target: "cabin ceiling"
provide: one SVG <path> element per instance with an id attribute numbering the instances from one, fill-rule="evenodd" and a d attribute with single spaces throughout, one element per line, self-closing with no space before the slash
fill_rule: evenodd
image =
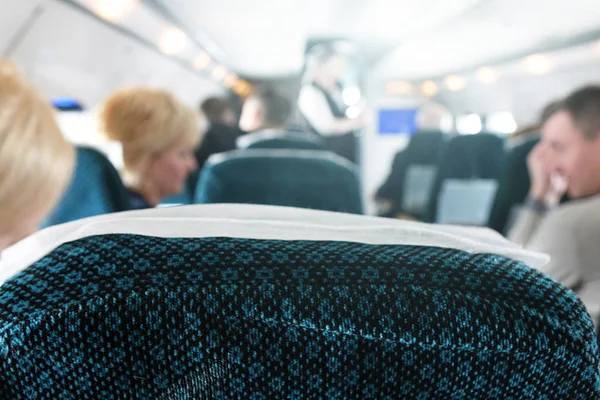
<path id="1" fill-rule="evenodd" d="M 223 62 L 241 74 L 253 77 L 283 76 L 297 73 L 302 67 L 305 46 L 308 40 L 315 38 L 340 37 L 352 39 L 365 46 L 384 45 L 392 49 L 375 68 L 377 75 L 385 79 L 421 79 L 492 62 L 511 56 L 535 51 L 548 45 L 566 42 L 573 38 L 599 32 L 600 1 L 594 0 L 391 0 L 204 0 L 200 1 L 180 0 L 146 0 L 168 11 L 188 32 L 207 41 L 222 54 Z"/>

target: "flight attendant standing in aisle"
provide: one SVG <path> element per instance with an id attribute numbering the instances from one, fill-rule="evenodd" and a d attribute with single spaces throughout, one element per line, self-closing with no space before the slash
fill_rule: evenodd
<path id="1" fill-rule="evenodd" d="M 330 150 L 353 162 L 357 162 L 357 141 L 355 132 L 364 127 L 366 120 L 365 113 L 357 118 L 347 118 L 346 113 L 346 106 L 343 101 L 341 81 L 348 67 L 348 60 L 346 56 L 330 49 L 322 51 L 317 57 L 311 79 L 301 89 L 299 101 L 299 108 L 301 113 L 315 133 L 324 137 Z"/>

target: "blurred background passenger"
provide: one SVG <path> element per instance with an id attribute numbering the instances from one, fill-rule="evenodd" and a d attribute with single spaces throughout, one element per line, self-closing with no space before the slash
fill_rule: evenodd
<path id="1" fill-rule="evenodd" d="M 544 271 L 565 285 L 575 289 L 592 311 L 600 304 L 600 247 L 597 242 L 600 237 L 600 86 L 588 86 L 575 92 L 550 112 L 542 129 L 542 140 L 529 155 L 528 164 L 531 186 L 525 208 L 521 212 L 509 236 L 511 240 L 524 245 L 529 249 L 547 253 L 552 257 L 550 264 L 544 267 Z M 566 192 L 573 201 L 559 206 L 559 202 Z"/>
<path id="2" fill-rule="evenodd" d="M 419 107 L 415 117 L 416 126 L 418 130 L 416 134 L 424 132 L 440 132 L 447 133 L 452 130 L 453 122 L 453 115 L 446 106 L 432 101 L 429 101 Z"/>
<path id="3" fill-rule="evenodd" d="M 200 171 L 211 155 L 234 150 L 236 146 L 237 139 L 246 133 L 236 126 L 236 118 L 235 113 L 229 101 L 224 97 L 210 97 L 203 101 L 199 108 L 208 122 L 209 126 L 200 146 L 196 152 L 196 158 Z"/>
<path id="4" fill-rule="evenodd" d="M 251 132 L 266 130 L 278 131 L 284 133 L 287 131 L 293 111 L 290 101 L 284 96 L 272 90 L 265 91 L 256 93 L 250 96 L 244 103 L 240 120 L 240 126 L 244 131 Z"/>
<path id="5" fill-rule="evenodd" d="M 74 149 L 63 136 L 57 124 L 53 111 L 50 106 L 20 74 L 12 64 L 0 58 L 0 251 L 36 231 L 58 201 L 69 182 L 74 166 Z"/>
<path id="6" fill-rule="evenodd" d="M 139 87 L 119 91 L 111 96 L 105 103 L 100 115 L 102 129 L 108 137 L 121 143 L 123 147 L 123 179 L 130 192 L 132 209 L 141 209 L 155 207 L 166 197 L 183 193 L 188 175 L 198 167 L 194 152 L 201 140 L 199 119 L 195 112 L 181 103 L 171 94 L 165 91 Z"/>
<path id="7" fill-rule="evenodd" d="M 386 179 L 374 195 L 378 210 L 378 215 L 403 219 L 414 219 L 415 216 L 410 216 L 401 208 L 404 194 L 405 177 L 409 163 L 420 164 L 437 164 L 443 142 L 443 135 L 452 130 L 453 118 L 451 112 L 443 105 L 433 102 L 427 102 L 418 109 L 415 118 L 417 131 L 406 147 L 395 155 L 390 170 Z M 418 140 L 427 134 L 431 139 L 423 143 Z M 421 136 L 415 140 L 416 135 Z"/>

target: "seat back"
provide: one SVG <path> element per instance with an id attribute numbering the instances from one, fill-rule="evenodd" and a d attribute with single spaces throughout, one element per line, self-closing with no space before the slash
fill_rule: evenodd
<path id="1" fill-rule="evenodd" d="M 426 220 L 431 223 L 437 221 L 438 205 L 445 181 L 449 179 L 460 180 L 476 180 L 481 179 L 499 181 L 501 176 L 504 163 L 504 141 L 496 135 L 484 133 L 474 135 L 453 137 L 444 148 L 439 165 L 438 171 L 431 193 Z M 485 225 L 489 216 L 486 216 Z"/>
<path id="2" fill-rule="evenodd" d="M 402 213 L 421 218 L 427 206 L 433 182 L 430 178 L 431 172 L 437 170 L 441 152 L 444 145 L 444 140 L 442 132 L 419 132 L 411 138 L 407 148 L 396 154 L 390 173 L 386 181 L 378 191 L 378 197 L 391 200 L 393 204 L 393 214 Z M 424 195 L 422 194 L 424 190 L 428 192 Z"/>
<path id="3" fill-rule="evenodd" d="M 310 150 L 326 150 L 325 144 L 321 138 L 313 134 L 303 132 L 291 131 L 286 132 L 272 131 L 263 131 L 245 135 L 240 137 L 237 142 L 237 147 L 241 149 L 287 149 Z"/>
<path id="4" fill-rule="evenodd" d="M 551 279 L 515 261 L 500 256 L 429 247 L 342 242 L 224 238 L 166 238 L 130 235 L 94 236 L 66 243 L 0 287 L 0 393 L 6 399 L 88 398 L 109 400 L 126 398 L 149 399 L 243 399 L 318 398 L 341 399 L 553 399 L 598 399 L 600 395 L 598 350 L 592 322 L 579 298 Z"/>
<path id="5" fill-rule="evenodd" d="M 445 142 L 443 133 L 434 131 L 423 131 L 415 134 L 411 139 L 407 147 L 407 157 L 411 164 L 437 164 L 439 161 L 441 153 Z"/>
<path id="6" fill-rule="evenodd" d="M 402 213 L 414 216 L 421 216 L 426 209 L 437 172 L 437 165 L 428 165 L 414 164 L 407 167 L 402 200 Z"/>
<path id="7" fill-rule="evenodd" d="M 439 197 L 436 223 L 473 226 L 486 226 L 498 186 L 498 181 L 491 179 L 471 179 L 467 180 L 453 179 L 445 180 Z"/>
<path id="8" fill-rule="evenodd" d="M 531 139 L 519 145 L 511 150 L 507 155 L 503 173 L 500 182 L 499 188 L 495 198 L 488 224 L 489 227 L 501 233 L 506 233 L 516 209 L 525 201 L 530 188 L 530 179 L 527 164 L 527 158 L 529 154 L 539 142 L 539 139 Z"/>
<path id="9" fill-rule="evenodd" d="M 198 183 L 195 200 L 196 204 L 229 203 L 276 205 L 360 214 L 363 210 L 358 178 L 355 169 L 350 163 L 330 152 L 279 150 L 245 150 L 227 153 L 211 158 L 205 167 Z"/>
<path id="10" fill-rule="evenodd" d="M 100 152 L 92 148 L 78 147 L 77 151 L 75 171 L 70 184 L 58 205 L 45 222 L 44 226 L 51 226 L 93 216 L 124 211 L 130 209 L 129 197 L 118 173 L 110 161 Z"/>

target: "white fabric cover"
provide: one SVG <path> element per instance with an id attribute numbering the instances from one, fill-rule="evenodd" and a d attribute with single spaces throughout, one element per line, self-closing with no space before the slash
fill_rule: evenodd
<path id="1" fill-rule="evenodd" d="M 547 256 L 525 250 L 506 240 L 500 235 L 488 229 L 433 225 L 404 221 L 294 208 L 255 205 L 215 204 L 152 209 L 105 215 L 81 220 L 45 229 L 4 251 L 0 264 L 0 284 L 62 244 L 89 236 L 116 233 L 127 233 L 161 237 L 227 237 L 265 239 L 343 241 L 378 244 L 418 245 L 460 249 L 472 253 L 493 253 L 521 261 L 535 268 L 539 268 L 549 261 Z"/>

